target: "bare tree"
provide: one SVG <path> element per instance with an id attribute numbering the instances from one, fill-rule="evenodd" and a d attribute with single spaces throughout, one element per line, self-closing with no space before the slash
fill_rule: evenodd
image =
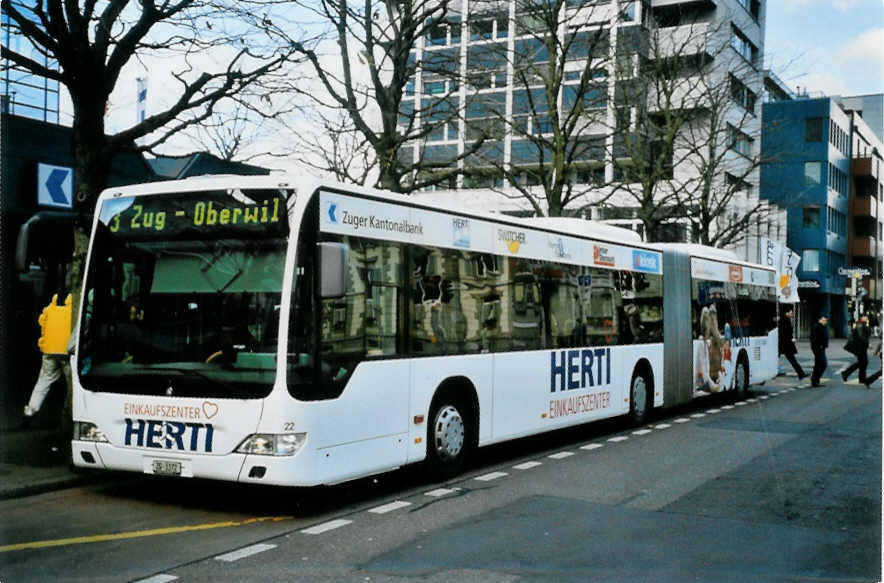
<path id="1" fill-rule="evenodd" d="M 42 0 L 28 8 L 11 0 L 1 0 L 0 5 L 10 27 L 47 60 L 58 64 L 56 69 L 6 46 L 3 55 L 12 63 L 32 73 L 61 83 L 70 95 L 73 107 L 72 144 L 74 159 L 74 207 L 79 219 L 74 238 L 73 277 L 74 291 L 79 290 L 87 241 L 86 228 L 98 194 L 106 186 L 112 157 L 125 150 L 151 150 L 179 132 L 209 118 L 219 101 L 262 83 L 268 93 L 294 55 L 285 30 L 273 23 L 286 3 L 218 0 L 138 1 L 123 0 L 85 1 Z M 106 135 L 105 114 L 111 95 L 127 64 L 153 56 L 173 57 L 176 65 L 170 73 L 178 85 L 164 88 L 172 98 L 171 105 L 112 135 Z M 206 69 L 206 55 L 217 54 L 223 63 L 211 72 Z M 80 298 L 74 293 L 75 313 Z"/>
<path id="2" fill-rule="evenodd" d="M 354 172 L 352 168 L 343 174 L 348 178 L 373 175 L 378 186 L 393 191 L 408 192 L 447 181 L 456 174 L 458 161 L 471 154 L 470 150 L 434 158 L 426 155 L 422 145 L 430 135 L 445 128 L 456 118 L 461 97 L 456 59 L 445 53 L 429 53 L 419 60 L 417 52 L 426 37 L 432 38 L 457 22 L 459 17 L 451 12 L 449 0 L 366 0 L 361 4 L 338 0 L 299 0 L 303 7 L 311 11 L 330 28 L 325 42 L 299 43 L 295 47 L 310 63 L 319 85 L 307 94 L 318 109 L 329 108 L 345 112 L 347 123 L 343 127 L 333 114 L 323 114 L 322 123 L 327 129 L 340 131 L 350 139 L 360 136 L 369 148 L 370 159 L 365 160 L 374 172 Z M 332 136 L 333 148 L 319 147 L 319 162 L 307 163 L 338 173 L 333 167 L 339 161 L 340 151 L 334 151 L 338 141 L 336 134 Z M 415 73 L 419 68 L 436 79 L 431 96 L 424 100 L 414 85 Z M 417 153 L 406 144 L 418 144 Z"/>
<path id="3" fill-rule="evenodd" d="M 752 55 L 740 55 L 732 45 L 730 21 L 723 17 L 712 23 L 693 18 L 690 13 L 664 27 L 649 18 L 644 38 L 638 37 L 618 48 L 618 101 L 609 147 L 614 169 L 612 187 L 617 201 L 634 207 L 648 240 L 682 240 L 684 233 L 670 231 L 669 226 L 689 226 L 691 238 L 705 245 L 732 246 L 744 239 L 750 225 L 761 219 L 769 206 L 751 191 L 753 181 L 757 186 L 760 163 L 760 98 L 748 87 L 760 85 Z"/>
<path id="4" fill-rule="evenodd" d="M 268 95 L 250 96 L 241 94 L 219 103 L 210 117 L 192 126 L 185 132 L 188 140 L 200 151 L 208 152 L 225 161 L 248 162 L 258 157 L 279 156 L 279 152 L 267 149 L 268 143 L 273 139 L 275 132 L 275 120 L 293 111 L 294 107 L 279 108 L 274 106 Z M 260 150 L 255 148 L 260 144 Z"/>
<path id="5" fill-rule="evenodd" d="M 511 188 L 500 190 L 503 196 L 527 201 L 538 215 L 560 216 L 576 212 L 591 188 L 592 180 L 603 163 L 610 44 L 607 24 L 617 15 L 607 6 L 588 5 L 576 10 L 567 0 L 515 0 L 512 15 L 507 5 L 474 2 L 477 8 L 469 19 L 472 36 L 487 34 L 496 27 L 496 42 L 470 47 L 467 56 L 468 83 L 483 91 L 466 114 L 466 137 L 468 141 L 484 137 L 490 140 L 465 171 L 465 179 L 470 185 L 495 187 L 506 185 Z M 512 100 L 506 100 L 506 88 L 512 85 Z M 504 25 L 508 30 L 506 35 L 498 33 Z"/>
<path id="6" fill-rule="evenodd" d="M 98 193 L 107 185 L 112 158 L 125 150 L 151 150 L 182 130 L 209 118 L 219 101 L 262 83 L 269 93 L 275 80 L 286 73 L 285 66 L 294 56 L 285 28 L 273 23 L 281 21 L 284 2 L 240 0 L 109 0 L 39 0 L 29 8 L 11 0 L 1 0 L 0 7 L 12 30 L 44 58 L 38 59 L 4 46 L 5 60 L 36 75 L 59 82 L 69 91 L 73 107 L 72 144 L 74 163 L 74 209 L 78 217 L 74 232 L 74 250 L 72 264 L 73 312 L 77 313 L 88 239 L 87 231 Z M 177 84 L 163 88 L 171 98 L 171 104 L 130 127 L 107 136 L 105 116 L 110 97 L 128 63 L 158 55 L 173 57 L 177 65 L 170 71 Z M 71 426 L 71 389 L 62 416 L 62 431 L 69 437 Z M 205 57 L 216 53 L 223 63 L 210 73 Z M 57 68 L 43 64 L 47 62 L 57 63 Z"/>

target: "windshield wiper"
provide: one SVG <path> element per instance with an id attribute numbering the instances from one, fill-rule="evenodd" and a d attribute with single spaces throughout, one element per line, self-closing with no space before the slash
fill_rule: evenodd
<path id="1" fill-rule="evenodd" d="M 211 383 L 220 385 L 232 392 L 236 392 L 240 390 L 238 388 L 226 381 L 212 377 L 199 370 L 189 368 L 170 366 L 150 366 L 145 368 L 146 370 L 171 371 L 184 375 L 196 376 Z"/>

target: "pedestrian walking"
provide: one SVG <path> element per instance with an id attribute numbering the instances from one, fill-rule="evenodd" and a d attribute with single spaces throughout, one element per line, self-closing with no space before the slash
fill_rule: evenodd
<path id="1" fill-rule="evenodd" d="M 57 302 L 58 297 L 56 293 L 49 304 L 44 308 L 38 321 L 42 329 L 42 334 L 38 342 L 38 346 L 43 354 L 40 371 L 28 403 L 24 408 L 22 428 L 28 427 L 35 416 L 39 411 L 52 385 L 64 375 L 66 382 L 70 375 L 69 355 L 71 332 L 71 308 L 72 298 L 69 293 L 63 306 L 59 306 Z"/>
<path id="2" fill-rule="evenodd" d="M 850 338 L 844 348 L 856 356 L 856 361 L 841 372 L 842 379 L 845 383 L 854 370 L 858 370 L 858 374 L 860 383 L 864 384 L 869 388 L 866 376 L 866 371 L 868 363 L 868 353 L 870 334 L 867 317 L 863 314 L 858 320 L 851 333 Z"/>
<path id="3" fill-rule="evenodd" d="M 779 354 L 785 356 L 787 360 L 791 365 L 798 376 L 799 381 L 803 380 L 807 376 L 797 359 L 796 360 L 797 348 L 794 341 L 794 330 L 792 322 L 793 314 L 793 309 L 787 309 L 779 323 L 778 337 Z"/>
<path id="4" fill-rule="evenodd" d="M 810 338 L 811 348 L 814 355 L 814 366 L 811 378 L 811 386 L 816 387 L 821 386 L 821 378 L 827 367 L 826 351 L 829 339 L 827 323 L 828 321 L 827 316 L 821 315 L 816 323 L 811 327 Z"/>

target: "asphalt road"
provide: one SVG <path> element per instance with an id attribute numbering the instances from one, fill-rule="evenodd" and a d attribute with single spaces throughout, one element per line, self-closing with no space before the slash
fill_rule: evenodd
<path id="1" fill-rule="evenodd" d="M 405 470 L 339 486 L 307 490 L 259 488 L 190 480 L 163 480 L 134 476 L 108 484 L 67 490 L 0 502 L 0 580 L 5 581 L 376 581 L 879 581 L 881 570 L 881 391 L 831 381 L 825 388 L 789 390 L 795 378 L 781 377 L 739 404 L 717 399 L 668 413 L 642 429 L 611 421 L 483 450 L 465 475 L 444 484 L 427 484 L 416 470 Z"/>

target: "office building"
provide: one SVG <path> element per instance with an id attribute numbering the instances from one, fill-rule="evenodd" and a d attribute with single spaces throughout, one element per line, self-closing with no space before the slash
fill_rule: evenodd
<path id="1" fill-rule="evenodd" d="M 794 100 L 765 103 L 762 147 L 767 161 L 761 168 L 762 195 L 785 208 L 788 216 L 787 245 L 802 256 L 797 272 L 803 308 L 798 326 L 806 330 L 818 314 L 828 314 L 833 329 L 838 336 L 846 334 L 849 320 L 881 303 L 882 216 L 879 210 L 884 198 L 880 172 L 882 145 L 874 130 L 855 112 L 844 108 L 836 97 L 813 98 L 799 94 Z"/>
<path id="2" fill-rule="evenodd" d="M 669 200 L 674 192 L 700 192 L 703 180 L 709 181 L 705 192 L 734 193 L 725 210 L 712 219 L 721 230 L 747 213 L 753 217 L 744 237 L 730 245 L 741 257 L 758 260 L 758 237 L 782 238 L 783 212 L 759 197 L 760 123 L 764 79 L 763 60 L 765 4 L 759 0 L 658 0 L 637 2 L 606 1 L 566 3 L 559 39 L 579 38 L 587 49 L 581 54 L 574 53 L 565 68 L 559 102 L 561 108 L 571 107 L 568 98 L 581 81 L 581 71 L 591 70 L 592 89 L 583 97 L 587 121 L 578 137 L 589 145 L 569 167 L 569 180 L 584 192 L 566 211 L 638 230 L 645 239 L 689 241 L 697 239 L 697 224 L 690 224 L 698 203 L 683 200 L 663 233 L 645 234 L 638 216 L 636 199 L 623 193 L 625 158 L 623 143 L 647 118 L 662 117 L 661 100 L 647 80 L 659 63 L 679 62 L 683 82 L 672 97 L 678 110 L 690 112 L 671 151 L 670 174 L 653 187 L 660 200 Z M 515 183 L 535 194 L 543 193 L 537 177 L 525 170 L 538 163 L 538 149 L 529 136 L 551 134 L 551 128 L 536 105 L 540 84 L 527 90 L 517 74 L 527 46 L 536 41 L 530 26 L 539 26 L 521 11 L 524 3 L 463 0 L 457 11 L 419 42 L 413 57 L 422 63 L 454 62 L 447 71 L 462 71 L 463 84 L 425 65 L 409 87 L 403 108 L 408 111 L 442 97 L 462 114 L 431 131 L 424 142 L 401 153 L 410 160 L 445 160 L 467 151 L 483 132 L 490 138 L 479 152 L 458 162 L 463 173 L 444 188 L 475 191 L 477 196 L 506 199 L 488 202 L 489 207 L 536 213 L 527 200 L 514 200 Z M 711 153 L 690 148 L 704 132 L 718 140 Z M 713 158 L 717 167 L 710 182 L 704 175 L 704 167 Z M 640 100 L 624 98 L 634 87 L 643 87 Z M 534 54 L 535 64 L 550 57 L 541 47 Z M 501 123 L 488 113 L 489 104 L 496 105 Z M 707 94 L 698 94 L 697 86 L 711 87 Z M 725 94 L 725 104 L 712 93 Z"/>

